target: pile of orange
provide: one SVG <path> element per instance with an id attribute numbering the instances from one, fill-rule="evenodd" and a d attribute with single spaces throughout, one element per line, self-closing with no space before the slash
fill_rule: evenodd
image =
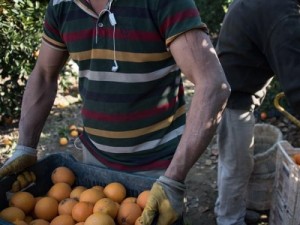
<path id="1" fill-rule="evenodd" d="M 13 194 L 9 201 L 9 206 L 0 212 L 0 218 L 8 221 L 16 225 L 106 225 L 135 225 L 140 224 L 138 219 L 141 215 L 146 203 L 150 191 L 146 190 L 142 192 L 137 196 L 127 196 L 126 189 L 124 185 L 119 182 L 115 182 L 109 183 L 104 187 L 97 185 L 91 187 L 79 186 L 75 185 L 75 175 L 72 170 L 64 166 L 56 168 L 51 175 L 52 184 L 45 196 L 35 196 L 28 192 L 24 191 L 20 191 Z"/>

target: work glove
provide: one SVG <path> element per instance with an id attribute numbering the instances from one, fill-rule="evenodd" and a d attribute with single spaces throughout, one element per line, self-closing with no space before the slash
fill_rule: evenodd
<path id="1" fill-rule="evenodd" d="M 150 192 L 147 203 L 139 220 L 142 225 L 151 225 L 153 220 L 156 215 L 158 215 L 157 225 L 168 225 L 172 224 L 182 215 L 184 206 L 183 201 L 184 195 L 186 188 L 184 184 L 171 179 L 164 176 L 160 176 L 158 180 L 154 183 Z"/>
<path id="2" fill-rule="evenodd" d="M 37 150 L 33 148 L 20 145 L 17 145 L 13 154 L 4 164 L 0 169 L 0 179 L 6 176 L 17 173 L 36 163 L 37 159 Z"/>

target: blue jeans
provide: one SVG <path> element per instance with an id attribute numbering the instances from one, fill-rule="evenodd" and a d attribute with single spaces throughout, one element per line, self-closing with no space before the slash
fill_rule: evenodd
<path id="1" fill-rule="evenodd" d="M 217 186 L 218 184 L 218 195 L 215 207 L 215 212 L 217 219 L 217 225 L 247 225 L 244 221 L 246 210 L 246 194 L 248 182 L 253 169 L 254 131 L 255 119 L 252 112 L 241 110 L 234 110 L 226 108 L 222 120 L 218 128 L 218 146 L 219 150 L 218 173 Z"/>

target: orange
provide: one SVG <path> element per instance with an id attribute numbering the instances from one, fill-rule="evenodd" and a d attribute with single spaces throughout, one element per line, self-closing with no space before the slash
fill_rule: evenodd
<path id="1" fill-rule="evenodd" d="M 104 213 L 98 212 L 96 212 L 88 217 L 85 222 L 84 225 L 115 225 L 115 223 L 113 219 L 108 215 Z"/>
<path id="2" fill-rule="evenodd" d="M 53 171 L 51 175 L 51 179 L 54 184 L 57 183 L 61 183 L 61 182 L 69 184 L 71 187 L 74 184 L 75 180 L 75 175 L 73 171 L 67 167 L 64 166 L 60 166 L 53 170 Z"/>
<path id="3" fill-rule="evenodd" d="M 35 206 L 34 211 L 35 216 L 39 219 L 43 219 L 49 221 L 51 221 L 58 213 L 58 203 L 56 199 L 52 197 L 50 197 L 46 196 L 48 197 L 43 197 L 39 200 L 38 201 Z"/>
<path id="4" fill-rule="evenodd" d="M 74 124 L 73 124 L 69 126 L 69 131 L 76 130 L 77 130 L 77 126 Z"/>
<path id="5" fill-rule="evenodd" d="M 59 144 L 63 146 L 68 144 L 68 139 L 65 137 L 60 137 L 59 140 Z"/>
<path id="6" fill-rule="evenodd" d="M 150 194 L 150 190 L 146 190 L 144 191 L 143 191 L 138 195 L 136 203 L 143 209 L 145 208 L 148 198 Z"/>
<path id="7" fill-rule="evenodd" d="M 10 222 L 13 222 L 17 220 L 24 220 L 25 218 L 25 213 L 20 209 L 16 207 L 12 206 L 5 208 L 0 212 L 0 218 L 1 218 Z"/>
<path id="8" fill-rule="evenodd" d="M 294 162 L 299 165 L 300 165 L 300 153 L 297 153 L 293 155 Z"/>
<path id="9" fill-rule="evenodd" d="M 103 198 L 99 200 L 95 203 L 93 210 L 93 213 L 100 212 L 105 213 L 112 217 L 114 220 L 117 214 L 119 208 L 118 203 L 115 202 L 109 198 Z"/>
<path id="10" fill-rule="evenodd" d="M 124 225 L 134 225 L 134 224 L 138 217 L 140 217 L 142 213 L 142 209 L 141 208 L 138 204 L 134 203 L 128 203 L 130 202 L 121 204 L 118 212 L 117 219 L 118 223 Z"/>
<path id="11" fill-rule="evenodd" d="M 82 186 L 77 186 L 73 188 L 70 194 L 70 198 L 73 198 L 79 201 L 80 196 L 83 191 L 87 189 L 86 187 Z"/>
<path id="12" fill-rule="evenodd" d="M 75 221 L 73 219 L 71 215 L 60 215 L 56 217 L 51 221 L 50 225 L 75 225 Z"/>
<path id="13" fill-rule="evenodd" d="M 84 190 L 81 194 L 79 200 L 81 202 L 89 202 L 93 204 L 94 204 L 100 199 L 105 197 L 105 194 L 101 191 L 95 188 L 91 188 Z"/>
<path id="14" fill-rule="evenodd" d="M 75 137 L 77 137 L 79 134 L 77 130 L 73 130 L 70 132 L 70 136 Z"/>
<path id="15" fill-rule="evenodd" d="M 47 221 L 43 219 L 36 219 L 32 220 L 29 224 L 30 225 L 47 225 L 51 224 Z"/>
<path id="16" fill-rule="evenodd" d="M 21 191 L 13 194 L 9 202 L 10 207 L 11 206 L 14 206 L 20 208 L 26 214 L 27 214 L 32 211 L 35 205 L 35 197 L 30 193 L 25 191 Z"/>
<path id="17" fill-rule="evenodd" d="M 55 198 L 58 202 L 62 201 L 64 199 L 69 197 L 72 190 L 71 186 L 69 184 L 65 183 L 56 183 L 48 190 L 47 195 L 48 196 Z"/>
<path id="18" fill-rule="evenodd" d="M 134 197 L 130 196 L 131 197 L 127 197 L 120 203 L 123 204 L 121 203 L 131 202 L 136 203 L 137 199 L 138 198 Z"/>
<path id="19" fill-rule="evenodd" d="M 125 199 L 126 195 L 126 189 L 124 185 L 118 182 L 114 182 L 110 183 L 105 186 L 103 191 L 106 196 L 106 197 L 110 198 L 114 201 L 120 203 Z"/>
<path id="20" fill-rule="evenodd" d="M 15 225 L 28 225 L 28 223 L 27 223 L 23 220 L 17 220 L 12 223 Z"/>
<path id="21" fill-rule="evenodd" d="M 261 112 L 260 116 L 261 120 L 264 120 L 268 118 L 266 117 L 268 117 L 266 112 Z"/>
<path id="22" fill-rule="evenodd" d="M 70 198 L 67 198 L 63 199 L 63 200 L 59 202 L 58 209 L 58 214 L 61 215 L 65 214 L 70 215 L 72 215 L 72 210 L 74 206 L 78 201 L 76 199 Z"/>
<path id="23" fill-rule="evenodd" d="M 36 59 L 39 55 L 39 50 L 37 50 L 33 52 L 33 55 Z"/>
<path id="24" fill-rule="evenodd" d="M 104 188 L 105 187 L 98 185 L 94 185 L 96 186 L 91 187 L 97 189 L 103 192 Z"/>
<path id="25" fill-rule="evenodd" d="M 86 202 L 79 202 L 75 204 L 72 210 L 72 215 L 73 219 L 77 222 L 83 222 L 93 213 L 93 209 L 94 205 L 92 203 Z"/>

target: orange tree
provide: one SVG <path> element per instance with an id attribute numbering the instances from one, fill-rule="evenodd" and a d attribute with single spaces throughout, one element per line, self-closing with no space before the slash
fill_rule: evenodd
<path id="1" fill-rule="evenodd" d="M 40 43 L 39 42 L 42 31 L 42 26 L 44 14 L 48 1 L 12 0 L 0 1 L 0 84 L 0 116 L 7 115 L 15 117 L 15 118 L 19 116 L 21 99 L 27 79 L 35 63 L 36 57 L 36 52 Z"/>
<path id="2" fill-rule="evenodd" d="M 5 117 L 12 117 L 18 119 L 20 115 L 20 110 L 23 92 L 28 78 L 35 64 L 41 39 L 43 20 L 49 0 L 7 0 L 5 1 L 0 1 L 0 86 L 0 121 Z M 61 79 L 58 81 L 62 90 L 66 90 L 72 84 L 69 78 L 77 75 L 69 63 L 61 72 Z"/>

